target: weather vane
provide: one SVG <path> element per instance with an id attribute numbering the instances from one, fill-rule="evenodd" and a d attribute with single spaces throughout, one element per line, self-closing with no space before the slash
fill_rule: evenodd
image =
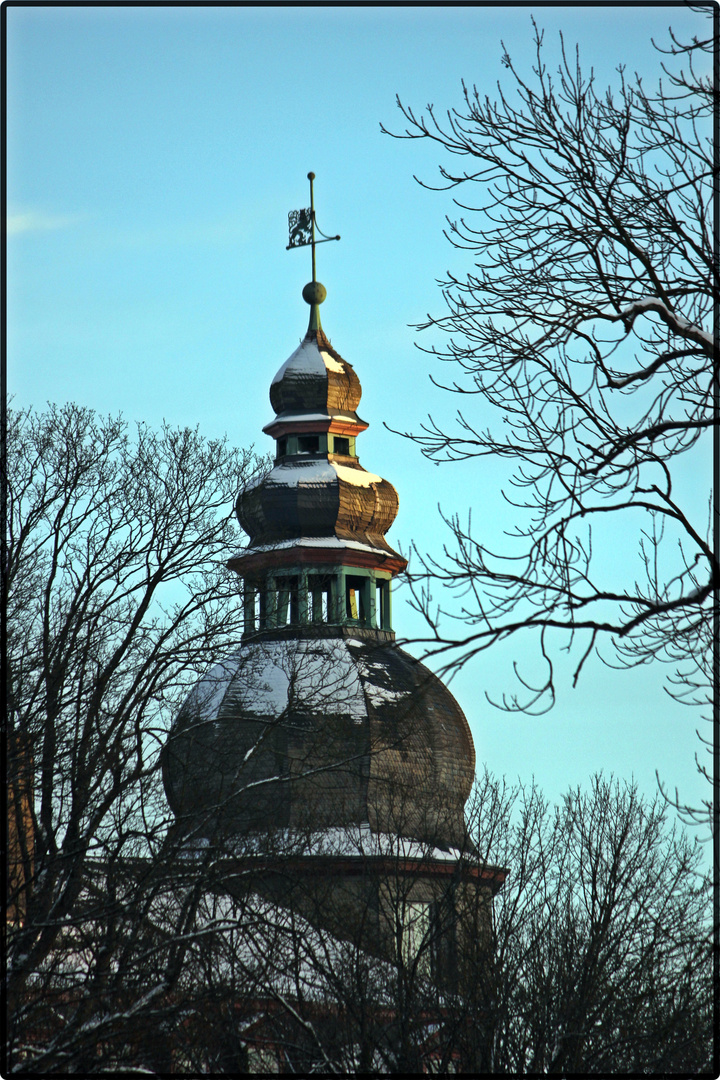
<path id="1" fill-rule="evenodd" d="M 316 282 L 316 271 L 315 250 L 316 244 L 334 240 L 340 240 L 340 236 L 327 236 L 317 227 L 315 217 L 313 189 L 314 173 L 309 171 L 308 176 L 310 183 L 310 207 L 305 209 L 290 211 L 288 215 L 289 231 L 289 242 L 285 249 L 311 245 L 312 249 L 312 282 Z M 323 239 L 316 240 L 316 230 Z"/>

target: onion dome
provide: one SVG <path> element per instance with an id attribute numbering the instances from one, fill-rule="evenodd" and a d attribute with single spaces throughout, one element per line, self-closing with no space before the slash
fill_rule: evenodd
<path id="1" fill-rule="evenodd" d="M 475 757 L 470 729 L 458 703 L 435 675 L 397 647 L 349 638 L 250 642 L 198 682 L 180 713 L 163 753 L 164 782 L 171 808 L 198 838 L 240 837 L 274 828 L 317 832 L 364 824 L 376 834 L 399 835 L 447 850 L 467 847 L 463 810 L 473 780 Z"/>
<path id="2" fill-rule="evenodd" d="M 277 372 L 270 386 L 270 400 L 276 416 L 263 430 L 277 440 L 276 464 L 268 475 L 247 485 L 240 493 L 235 506 L 239 522 L 249 537 L 249 552 L 305 537 L 333 538 L 393 557 L 394 573 L 405 568 L 406 562 L 384 539 L 398 512 L 398 494 L 389 482 L 363 468 L 356 455 L 355 438 L 369 426 L 355 413 L 363 391 L 353 367 L 332 347 L 320 324 L 317 298 L 325 299 L 325 287 L 316 282 L 308 284 L 302 293 L 311 305 L 310 323 L 304 340 Z M 230 563 L 240 570 L 240 560 Z"/>
<path id="3" fill-rule="evenodd" d="M 319 413 L 329 418 L 345 413 L 353 425 L 364 426 L 355 413 L 361 397 L 361 386 L 354 369 L 331 346 L 323 331 L 319 329 L 314 336 L 307 336 L 275 375 L 270 387 L 270 400 L 277 417 L 265 430 L 270 432 L 284 423 L 296 423 L 308 412 L 314 417 Z"/>
<path id="4" fill-rule="evenodd" d="M 383 536 L 394 520 L 398 509 L 398 495 L 390 483 L 358 466 L 317 460 L 284 462 L 273 469 L 268 476 L 242 492 L 237 501 L 237 517 L 250 538 L 250 548 L 306 536 L 344 538 L 395 554 Z"/>

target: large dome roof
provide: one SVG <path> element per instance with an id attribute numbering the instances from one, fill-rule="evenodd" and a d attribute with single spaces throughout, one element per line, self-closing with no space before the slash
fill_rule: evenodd
<path id="1" fill-rule="evenodd" d="M 472 739 L 465 717 L 452 695 L 428 669 L 398 648 L 367 637 L 315 637 L 253 640 L 199 681 L 182 708 L 164 750 L 164 777 L 168 799 L 178 819 L 198 836 L 231 838 L 273 828 L 318 830 L 366 823 L 373 832 L 401 835 L 443 847 L 461 847 L 466 842 L 463 809 L 471 788 L 475 761 Z"/>

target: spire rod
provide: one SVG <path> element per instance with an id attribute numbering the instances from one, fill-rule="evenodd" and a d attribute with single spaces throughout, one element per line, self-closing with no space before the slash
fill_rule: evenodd
<path id="1" fill-rule="evenodd" d="M 312 172 L 308 172 L 308 178 L 310 185 L 310 196 L 311 236 L 312 270 L 312 282 L 316 283 L 316 255 L 315 248 L 316 244 L 315 233 L 315 216 L 314 203 L 313 182 L 316 175 Z"/>
<path id="2" fill-rule="evenodd" d="M 302 296 L 311 307 L 308 335 L 315 336 L 322 330 L 320 321 L 319 306 L 324 300 L 327 294 L 324 286 L 316 280 L 316 244 L 333 240 L 340 240 L 340 236 L 326 236 L 316 225 L 313 183 L 316 175 L 310 171 L 307 176 L 310 183 L 310 208 L 292 211 L 288 214 L 289 232 L 289 242 L 285 249 L 304 246 L 311 246 L 312 260 L 312 281 L 304 286 Z M 323 239 L 316 239 L 316 228 Z"/>

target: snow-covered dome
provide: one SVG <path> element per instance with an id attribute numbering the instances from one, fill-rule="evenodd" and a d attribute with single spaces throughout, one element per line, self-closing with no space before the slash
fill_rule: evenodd
<path id="1" fill-rule="evenodd" d="M 446 849 L 465 846 L 464 805 L 471 789 L 475 760 L 472 738 L 465 716 L 448 689 L 426 668 L 397 647 L 366 638 L 342 636 L 249 641 L 237 653 L 208 673 L 194 688 L 179 715 L 162 755 L 167 798 L 179 821 L 198 837 L 237 836 L 273 828 L 319 830 L 365 824 L 376 834 L 401 835 Z"/>
<path id="2" fill-rule="evenodd" d="M 368 426 L 354 413 L 361 397 L 361 384 L 351 365 L 332 348 L 323 330 L 312 322 L 303 341 L 276 373 L 269 392 L 276 417 L 264 430 L 279 440 L 275 466 L 268 475 L 247 485 L 237 496 L 236 510 L 241 526 L 250 538 L 250 550 L 303 537 L 333 537 L 357 543 L 397 556 L 384 539 L 398 512 L 399 499 L 395 488 L 383 478 L 362 468 L 354 449 L 354 437 Z"/>
<path id="3" fill-rule="evenodd" d="M 345 464 L 325 458 L 299 459 L 281 461 L 266 477 L 242 490 L 237 498 L 236 511 L 241 525 L 250 538 L 250 547 L 266 545 L 304 536 L 333 537 L 360 542 L 382 550 L 392 551 L 383 537 L 398 514 L 398 497 L 395 488 L 387 481 L 361 467 L 358 463 Z"/>
<path id="4" fill-rule="evenodd" d="M 276 414 L 294 414 L 303 412 L 332 414 L 340 412 L 354 414 L 361 398 L 361 384 L 351 365 L 334 350 L 322 330 L 318 330 L 313 336 L 307 336 L 278 371 L 272 381 L 270 389 L 270 400 Z"/>

